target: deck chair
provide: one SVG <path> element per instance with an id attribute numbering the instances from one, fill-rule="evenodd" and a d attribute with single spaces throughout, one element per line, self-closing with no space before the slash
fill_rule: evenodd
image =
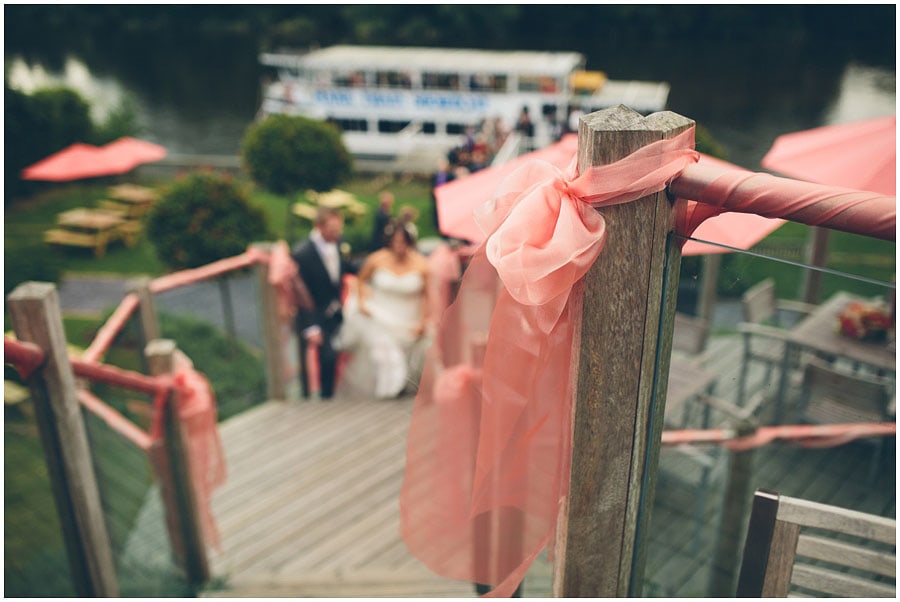
<path id="1" fill-rule="evenodd" d="M 738 385 L 738 405 L 744 407 L 746 403 L 748 374 L 751 362 L 759 362 L 765 365 L 764 385 L 768 386 L 775 370 L 781 366 L 785 350 L 786 331 L 781 320 L 781 312 L 789 312 L 803 314 L 809 314 L 814 306 L 801 302 L 776 299 L 774 281 L 770 278 L 762 281 L 747 290 L 742 297 L 743 322 L 738 325 L 738 330 L 743 336 L 743 358 Z"/>
<path id="2" fill-rule="evenodd" d="M 802 417 L 805 421 L 820 424 L 836 424 L 866 422 L 878 422 L 894 420 L 895 410 L 892 406 L 892 383 L 887 380 L 858 373 L 851 373 L 840 370 L 817 358 L 808 358 L 804 365 L 801 404 Z M 889 438 L 879 437 L 874 439 L 864 440 L 873 442 L 875 447 L 870 475 L 870 481 L 877 477 L 880 461 Z"/>
<path id="3" fill-rule="evenodd" d="M 754 497 L 737 590 L 737 597 L 829 596 L 862 598 L 881 597 L 896 598 L 896 520 L 781 495 L 771 491 L 757 490 Z"/>
<path id="4" fill-rule="evenodd" d="M 709 324 L 707 320 L 676 312 L 674 318 L 673 351 L 689 357 L 699 357 L 705 350 L 709 332 Z"/>

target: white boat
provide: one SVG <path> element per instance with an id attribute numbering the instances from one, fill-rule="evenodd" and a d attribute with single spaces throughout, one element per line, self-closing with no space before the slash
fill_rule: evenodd
<path id="1" fill-rule="evenodd" d="M 302 53 L 268 53 L 260 55 L 261 64 L 273 68 L 275 77 L 264 86 L 260 116 L 283 113 L 330 121 L 339 127 L 348 150 L 359 160 L 396 161 L 405 157 L 427 161 L 427 169 L 432 169 L 435 159 L 459 144 L 467 130 L 487 121 L 493 124 L 499 119 L 506 128 L 513 129 L 525 107 L 533 124 L 532 146 L 541 147 L 551 142 L 572 109 L 587 112 L 624 103 L 643 114 L 664 109 L 670 87 L 664 82 L 608 82 L 602 72 L 584 72 L 585 58 L 577 52 L 497 51 L 482 50 L 338 45 Z"/>

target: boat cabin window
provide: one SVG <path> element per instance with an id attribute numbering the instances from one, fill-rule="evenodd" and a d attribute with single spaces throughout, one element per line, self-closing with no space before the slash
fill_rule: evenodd
<path id="1" fill-rule="evenodd" d="M 561 90 L 561 87 L 555 78 L 547 76 L 542 76 L 520 75 L 518 79 L 518 88 L 520 92 L 532 92 L 555 93 Z"/>
<path id="2" fill-rule="evenodd" d="M 329 117 L 327 121 L 335 125 L 343 131 L 364 132 L 368 132 L 368 122 L 364 119 L 341 118 Z"/>
<path id="3" fill-rule="evenodd" d="M 378 131 L 381 133 L 396 133 L 401 131 L 407 127 L 411 122 L 408 120 L 402 121 L 392 120 L 378 120 Z"/>
<path id="4" fill-rule="evenodd" d="M 422 87 L 425 89 L 450 90 L 460 90 L 460 78 L 458 74 L 450 73 L 422 72 Z"/>
<path id="5" fill-rule="evenodd" d="M 454 123 L 448 123 L 446 126 L 446 133 L 449 135 L 460 135 L 465 133 L 466 128 L 466 124 Z"/>
<path id="6" fill-rule="evenodd" d="M 334 73 L 332 77 L 333 85 L 337 87 L 364 87 L 366 83 L 365 72 L 358 70 L 355 71 L 339 72 Z"/>
<path id="7" fill-rule="evenodd" d="M 412 87 L 411 77 L 408 72 L 394 71 L 376 71 L 375 75 L 376 85 L 382 88 L 395 88 L 408 89 Z"/>
<path id="8" fill-rule="evenodd" d="M 436 126 L 435 122 L 422 122 L 421 132 L 424 134 L 428 134 L 432 135 L 436 133 Z"/>
<path id="9" fill-rule="evenodd" d="M 507 75 L 497 75 L 475 74 L 470 77 L 470 87 L 472 91 L 507 92 Z"/>

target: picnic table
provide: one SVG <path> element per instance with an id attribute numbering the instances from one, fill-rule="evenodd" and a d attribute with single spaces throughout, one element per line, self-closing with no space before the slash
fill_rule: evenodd
<path id="1" fill-rule="evenodd" d="M 123 237 L 123 233 L 120 229 L 126 221 L 123 217 L 115 214 L 97 209 L 83 208 L 77 208 L 60 213 L 57 218 L 58 227 L 48 230 L 44 234 L 45 242 L 58 245 L 84 247 L 93 249 L 95 256 L 101 257 L 105 254 L 108 243 Z"/>
<path id="2" fill-rule="evenodd" d="M 101 201 L 100 205 L 102 209 L 121 213 L 126 219 L 138 219 L 146 213 L 157 199 L 159 195 L 152 189 L 132 184 L 121 184 L 108 188 L 108 200 Z"/>

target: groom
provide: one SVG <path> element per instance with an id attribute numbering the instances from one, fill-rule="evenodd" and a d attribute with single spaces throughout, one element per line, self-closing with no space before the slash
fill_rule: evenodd
<path id="1" fill-rule="evenodd" d="M 354 267 L 342 258 L 339 248 L 344 222 L 342 215 L 337 209 L 321 207 L 317 212 L 313 229 L 308 239 L 299 244 L 292 252 L 292 257 L 296 263 L 301 278 L 309 290 L 315 306 L 310 310 L 299 308 L 296 319 L 300 356 L 300 378 L 303 397 L 309 398 L 309 375 L 305 361 L 307 348 L 311 345 L 317 346 L 319 351 L 321 399 L 329 400 L 334 392 L 338 352 L 332 347 L 332 338 L 339 328 L 343 319 L 341 308 L 341 291 L 343 276 L 348 273 L 356 273 Z"/>

